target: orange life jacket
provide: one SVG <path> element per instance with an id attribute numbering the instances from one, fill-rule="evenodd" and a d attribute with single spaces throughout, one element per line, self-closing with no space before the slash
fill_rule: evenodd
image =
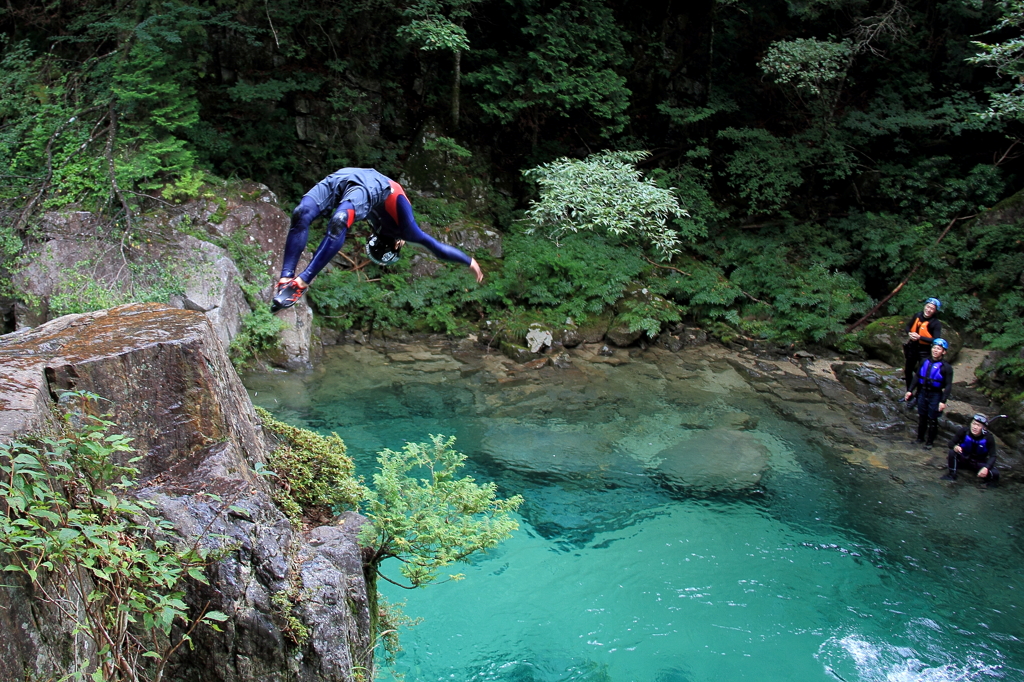
<path id="1" fill-rule="evenodd" d="M 930 346 L 933 338 L 929 331 L 928 326 L 930 319 L 922 319 L 918 316 L 914 321 L 911 327 L 910 331 L 920 335 L 918 341 L 920 344 Z"/>

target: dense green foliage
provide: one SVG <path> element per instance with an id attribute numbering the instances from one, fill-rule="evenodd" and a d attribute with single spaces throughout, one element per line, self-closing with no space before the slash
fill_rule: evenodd
<path id="1" fill-rule="evenodd" d="M 688 218 L 671 189 L 660 188 L 652 181 L 642 179 L 634 164 L 646 157 L 648 153 L 608 152 L 594 155 L 582 161 L 563 158 L 526 171 L 525 175 L 539 185 L 539 198 L 526 213 L 527 219 L 541 230 L 547 229 L 551 238 L 556 240 L 565 234 L 588 230 L 604 231 L 627 242 L 652 246 L 666 258 L 679 252 L 679 236 L 666 224 L 670 216 Z M 699 232 L 692 228 L 685 233 L 692 239 Z"/>
<path id="2" fill-rule="evenodd" d="M 360 532 L 360 543 L 369 550 L 368 566 L 374 575 L 395 582 L 381 573 L 381 564 L 391 558 L 400 560 L 399 573 L 409 584 L 395 583 L 406 587 L 414 588 L 438 581 L 440 569 L 494 546 L 508 538 L 518 525 L 511 515 L 521 504 L 522 498 L 517 495 L 505 500 L 496 498 L 496 487 L 494 483 L 478 484 L 469 476 L 458 478 L 459 471 L 465 464 L 466 456 L 453 449 L 455 438 L 434 435 L 429 443 L 407 443 L 399 453 L 388 449 L 378 453 L 379 471 L 373 475 L 374 487 L 367 495 L 363 511 L 369 521 Z M 456 580 L 462 577 L 456 574 L 448 577 Z"/>
<path id="3" fill-rule="evenodd" d="M 344 442 L 335 434 L 325 437 L 308 430 L 295 427 L 275 419 L 263 408 L 255 407 L 264 428 L 280 442 L 268 458 L 269 467 L 277 473 L 274 500 L 290 518 L 297 522 L 303 515 L 314 518 L 325 514 L 329 518 L 343 510 L 356 508 L 366 491 L 354 477 L 354 463 L 348 455 Z"/>
<path id="4" fill-rule="evenodd" d="M 95 659 L 84 658 L 69 679 L 120 681 L 160 680 L 169 657 L 185 642 L 198 624 L 214 626 L 228 617 L 214 610 L 191 614 L 183 600 L 185 579 L 208 583 L 203 569 L 211 558 L 196 544 L 183 548 L 171 540 L 175 532 L 170 522 L 151 514 L 152 505 L 133 496 L 135 468 L 117 464 L 114 457 L 132 450 L 127 437 L 110 432 L 113 422 L 78 412 L 68 414 L 66 431 L 61 437 L 0 444 L 0 487 L 5 511 L 0 517 L 0 547 L 6 571 L 26 577 L 34 594 L 56 610 L 76 635 L 89 639 L 96 653 Z M 65 400 L 95 401 L 97 397 L 87 394 L 65 394 Z M 79 652 L 86 648 L 76 643 Z"/>
<path id="5" fill-rule="evenodd" d="M 909 315 L 927 294 L 943 297 L 947 321 L 1010 352 L 1020 347 L 1021 244 L 969 219 L 1024 187 L 1019 149 L 1022 5 L 1015 0 L 810 0 L 806 2 L 709 2 L 685 5 L 614 0 L 423 0 L 402 6 L 355 2 L 326 6 L 288 0 L 263 5 L 222 0 L 14 2 L 0 9 L 0 175 L 0 258 L 9 270 L 38 239 L 33 218 L 42 209 L 74 205 L 101 213 L 114 239 L 134 229 L 137 212 L 198 193 L 206 172 L 265 181 L 289 203 L 334 167 L 368 165 L 434 194 L 413 201 L 434 228 L 433 208 L 460 208 L 509 232 L 508 264 L 489 264 L 487 288 L 477 289 L 447 267 L 435 281 L 413 280 L 406 271 L 379 273 L 334 272 L 324 275 L 310 298 L 340 326 L 391 326 L 464 332 L 486 319 L 518 320 L 610 306 L 630 281 L 645 285 L 674 306 L 642 323 L 651 332 L 677 314 L 731 336 L 846 346 L 845 327 L 914 272 L 885 312 Z M 559 238 L 556 259 L 611 247 L 624 255 L 602 293 L 575 266 L 552 263 L 545 247 L 526 246 L 515 223 L 525 209 L 555 232 L 625 227 L 621 242 L 604 235 L 584 249 Z M 252 319 L 245 352 L 255 352 L 272 337 L 267 320 Z M 637 169 L 607 165 L 620 152 L 651 151 Z M 668 269 L 634 264 L 637 258 L 675 255 Z"/>
<path id="6" fill-rule="evenodd" d="M 368 520 L 358 536 L 368 577 L 373 646 L 381 645 L 387 661 L 399 651 L 398 626 L 412 624 L 397 604 L 389 604 L 377 594 L 376 579 L 383 576 L 382 566 L 389 558 L 400 561 L 399 572 L 413 589 L 437 582 L 440 569 L 498 545 L 518 527 L 511 515 L 519 506 L 523 498 L 497 499 L 495 483 L 477 484 L 470 476 L 457 477 L 467 458 L 452 448 L 456 439 L 432 435 L 430 443 L 407 443 L 400 453 L 388 449 L 378 453 L 379 471 L 373 475 L 373 488 L 366 488 L 354 476 L 354 468 L 343 441 L 333 433 L 328 437 L 275 420 L 265 409 L 255 408 L 265 429 L 280 442 L 269 458 L 277 484 L 274 500 L 294 522 L 325 522 L 343 510 L 359 508 Z M 297 589 L 276 594 L 273 599 L 286 634 L 295 644 L 301 644 L 309 633 L 293 612 Z"/>

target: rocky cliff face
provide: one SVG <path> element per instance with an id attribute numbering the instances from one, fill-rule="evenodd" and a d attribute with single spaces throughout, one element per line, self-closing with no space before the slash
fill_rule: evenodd
<path id="1" fill-rule="evenodd" d="M 35 328 L 0 337 L 0 440 L 45 427 L 51 419 L 50 408 L 61 389 L 88 390 L 105 398 L 119 430 L 132 438 L 139 459 L 139 497 L 151 500 L 187 543 L 199 538 L 210 547 L 234 547 L 221 561 L 208 569 L 209 586 L 197 584 L 189 589 L 191 602 L 228 613 L 230 619 L 220 633 L 201 626 L 193 635 L 195 649 L 184 648 L 173 661 L 171 679 L 213 681 L 274 680 L 346 681 L 354 679 L 353 668 L 371 668 L 367 593 L 355 537 L 363 517 L 348 512 L 327 526 L 301 533 L 278 511 L 254 465 L 265 463 L 270 446 L 251 404 L 208 318 L 199 312 L 148 303 L 59 318 Z M 0 589 L 0 680 L 20 680 L 27 672 L 47 678 L 55 671 L 66 670 L 73 653 L 57 621 L 22 588 Z M 286 635 L 288 627 L 281 608 L 271 600 L 278 592 L 291 594 L 291 614 L 305 624 L 310 634 L 303 646 L 295 646 Z"/>
<path id="2" fill-rule="evenodd" d="M 168 205 L 159 211 L 138 216 L 136 230 L 143 238 L 104 234 L 108 227 L 92 213 L 79 210 L 43 213 L 36 226 L 38 240 L 23 269 L 13 276 L 14 285 L 32 305 L 17 301 L 10 313 L 16 329 L 34 327 L 74 309 L 77 298 L 99 295 L 116 301 L 139 300 L 139 296 L 156 293 L 153 288 L 174 288 L 178 292 L 160 299 L 175 307 L 205 313 L 225 348 L 241 329 L 243 317 L 252 310 L 241 287 L 246 275 L 224 245 L 260 254 L 258 263 L 246 263 L 260 272 L 247 273 L 264 288 L 259 297 L 268 304 L 277 274 L 290 219 L 278 204 L 278 199 L 266 186 L 249 181 L 222 186 L 215 192 L 179 205 Z M 288 325 L 281 335 L 280 349 L 271 362 L 288 367 L 304 367 L 310 364 L 312 313 L 304 301 L 278 316 Z"/>

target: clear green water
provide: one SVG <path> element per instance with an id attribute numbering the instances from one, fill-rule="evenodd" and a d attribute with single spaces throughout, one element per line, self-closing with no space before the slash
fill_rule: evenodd
<path id="1" fill-rule="evenodd" d="M 404 648 L 395 668 L 410 680 L 689 682 L 716 680 L 822 680 L 869 681 L 1024 680 L 1024 546 L 1020 534 L 1024 504 L 1017 487 L 981 491 L 972 485 L 944 486 L 933 470 L 908 474 L 851 465 L 819 445 L 802 428 L 779 418 L 730 372 L 714 367 L 667 368 L 639 363 L 567 373 L 538 385 L 500 386 L 447 368 L 422 374 L 410 365 L 386 364 L 382 357 L 358 348 L 339 350 L 312 374 L 255 375 L 244 378 L 254 400 L 292 423 L 340 433 L 364 474 L 372 472 L 373 452 L 435 433 L 453 434 L 471 459 L 472 476 L 497 481 L 503 495 L 522 493 L 521 531 L 497 550 L 461 568 L 466 579 L 412 591 L 383 587 L 389 599 L 407 602 L 405 612 L 424 621 L 402 635 Z M 668 476 L 659 463 L 673 443 L 724 444 L 730 452 L 706 452 L 690 478 Z M 741 449 L 759 454 L 764 468 L 718 478 L 715 473 Z"/>

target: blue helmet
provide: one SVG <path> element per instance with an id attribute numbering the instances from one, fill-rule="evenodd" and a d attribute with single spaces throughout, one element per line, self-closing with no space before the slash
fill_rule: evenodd
<path id="1" fill-rule="evenodd" d="M 937 311 L 941 309 L 941 303 L 939 299 L 933 297 L 926 299 L 925 304 L 931 304 L 935 305 Z"/>
<path id="2" fill-rule="evenodd" d="M 932 346 L 936 345 L 941 346 L 944 350 L 948 350 L 949 346 L 948 342 L 944 339 L 940 338 L 937 338 L 932 341 Z"/>

